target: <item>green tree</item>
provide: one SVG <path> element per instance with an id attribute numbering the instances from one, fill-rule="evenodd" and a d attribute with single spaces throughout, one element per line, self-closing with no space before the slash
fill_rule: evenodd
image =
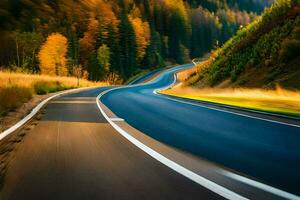
<path id="1" fill-rule="evenodd" d="M 13 35 L 15 41 L 16 55 L 15 66 L 19 68 L 21 68 L 26 71 L 34 72 L 38 72 L 39 68 L 38 67 L 38 63 L 36 55 L 43 41 L 43 37 L 40 33 L 32 32 L 14 32 Z"/>
<path id="2" fill-rule="evenodd" d="M 71 75 L 74 70 L 72 69 L 79 64 L 79 41 L 75 33 L 73 32 L 72 31 L 69 35 L 68 44 L 68 69 Z"/>
<path id="3" fill-rule="evenodd" d="M 100 69 L 101 73 L 101 78 L 103 78 L 110 70 L 110 51 L 109 47 L 105 44 L 101 45 L 103 46 L 100 46 L 97 52 L 97 56 Z"/>
<path id="4" fill-rule="evenodd" d="M 125 79 L 130 77 L 131 76 L 132 76 L 136 69 L 137 61 L 137 50 L 135 34 L 133 27 L 129 20 L 125 9 L 123 9 L 123 10 L 120 17 L 120 22 L 119 29 L 120 39 L 119 44 L 121 51 L 121 62 L 122 66 L 121 73 L 122 75 Z"/>

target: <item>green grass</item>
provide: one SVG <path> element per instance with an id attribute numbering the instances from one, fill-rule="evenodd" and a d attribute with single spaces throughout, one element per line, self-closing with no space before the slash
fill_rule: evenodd
<path id="1" fill-rule="evenodd" d="M 33 87 L 36 94 L 41 95 L 49 93 L 52 93 L 64 90 L 73 88 L 74 87 L 67 86 L 58 81 L 54 81 L 50 82 L 46 81 L 38 81 L 36 82 L 35 82 Z"/>
<path id="2" fill-rule="evenodd" d="M 141 76 L 142 76 L 150 72 L 152 70 L 144 70 L 131 77 L 127 80 L 125 81 L 124 85 L 128 85 L 128 84 Z"/>

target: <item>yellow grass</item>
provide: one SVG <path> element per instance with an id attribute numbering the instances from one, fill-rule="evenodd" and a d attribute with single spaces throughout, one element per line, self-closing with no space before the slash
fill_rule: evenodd
<path id="1" fill-rule="evenodd" d="M 185 81 L 185 80 L 191 76 L 192 74 L 197 73 L 197 66 L 193 67 L 189 69 L 181 71 L 177 73 L 177 80 L 179 80 L 181 82 Z"/>
<path id="2" fill-rule="evenodd" d="M 245 108 L 258 110 L 288 115 L 296 116 L 300 117 L 300 92 L 291 91 L 285 90 L 279 87 L 275 90 L 255 89 L 247 89 L 243 88 L 233 89 L 200 89 L 189 87 L 185 87 L 181 85 L 177 85 L 171 89 L 163 91 L 161 93 L 174 96 L 210 102 L 217 103 Z"/>
<path id="3" fill-rule="evenodd" d="M 53 82 L 59 82 L 69 87 L 77 87 L 77 78 L 73 77 L 59 77 L 55 76 L 39 75 L 26 74 L 20 73 L 10 72 L 0 71 L 0 87 L 6 87 L 10 85 L 13 85 L 25 87 L 32 87 L 32 85 L 36 82 L 40 81 Z M 80 79 L 80 87 L 97 86 L 108 85 L 107 83 L 101 82 L 92 82 L 84 79 Z"/>
<path id="4" fill-rule="evenodd" d="M 24 103 L 31 99 L 33 95 L 38 94 L 44 94 L 78 87 L 78 82 L 77 78 L 73 77 L 58 77 L 43 75 L 37 75 L 18 73 L 12 72 L 0 71 L 0 116 L 4 115 L 8 112 L 13 110 L 19 107 Z M 84 79 L 80 79 L 79 83 L 79 87 L 99 86 L 103 86 L 108 85 L 108 83 L 102 82 L 92 82 Z"/>

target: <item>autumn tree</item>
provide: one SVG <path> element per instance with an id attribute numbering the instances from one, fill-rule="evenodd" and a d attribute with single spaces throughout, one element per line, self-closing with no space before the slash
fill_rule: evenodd
<path id="1" fill-rule="evenodd" d="M 81 86 L 80 85 L 80 79 L 82 78 L 83 74 L 83 69 L 81 65 L 77 65 L 73 67 L 73 73 L 72 71 L 73 75 L 74 76 L 77 78 L 77 87 Z"/>
<path id="2" fill-rule="evenodd" d="M 144 69 L 150 69 L 164 65 L 165 61 L 177 63 L 185 63 L 194 57 L 198 57 L 211 50 L 217 39 L 221 45 L 239 29 L 253 20 L 258 13 L 275 0 L 260 1 L 256 0 L 81 0 L 1 0 L 0 5 L 0 66 L 13 69 L 17 67 L 34 73 L 39 72 L 38 58 L 41 62 L 41 72 L 52 71 L 49 63 L 56 63 L 47 59 L 42 61 L 41 57 L 54 57 L 49 54 L 37 54 L 38 49 L 45 49 L 45 45 L 40 45 L 49 34 L 59 32 L 68 39 L 67 47 L 66 64 L 68 68 L 68 73 L 74 75 L 74 67 L 81 65 L 84 71 L 88 71 L 91 80 L 107 79 L 101 75 L 104 70 L 98 54 L 99 48 L 109 50 L 109 71 L 107 75 L 113 82 L 127 79 Z M 57 73 L 62 73 L 58 69 Z"/>
<path id="3" fill-rule="evenodd" d="M 42 46 L 38 56 L 40 63 L 40 69 L 42 74 L 64 76 L 68 75 L 68 70 L 66 65 L 67 43 L 67 38 L 62 35 L 59 33 L 54 33 L 50 35 L 49 35 L 46 41 Z"/>
<path id="4" fill-rule="evenodd" d="M 141 14 L 135 14 L 138 16 L 131 15 L 130 14 L 129 19 L 133 27 L 135 33 L 137 49 L 137 57 L 138 61 L 141 61 L 144 57 L 146 52 L 146 48 L 148 47 L 150 40 L 150 28 L 148 22 L 143 22 L 139 15 Z"/>
<path id="5" fill-rule="evenodd" d="M 91 54 L 94 50 L 95 52 L 95 46 L 97 39 L 99 28 L 99 21 L 94 18 L 90 18 L 88 24 L 87 30 L 84 34 L 83 39 L 82 37 L 79 41 L 80 53 L 81 54 L 80 59 L 82 65 L 83 63 L 83 66 L 87 66 L 88 64 L 88 62 L 91 57 Z"/>

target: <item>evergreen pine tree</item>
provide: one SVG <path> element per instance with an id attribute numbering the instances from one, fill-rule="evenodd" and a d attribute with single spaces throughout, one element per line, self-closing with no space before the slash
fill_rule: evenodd
<path id="1" fill-rule="evenodd" d="M 123 69 L 123 73 L 122 75 L 124 79 L 128 78 L 133 75 L 136 69 L 137 59 L 137 53 L 135 35 L 134 30 L 128 18 L 125 8 L 123 8 L 121 14 L 120 18 L 119 31 L 120 39 L 119 44 L 121 51 L 121 61 Z"/>

